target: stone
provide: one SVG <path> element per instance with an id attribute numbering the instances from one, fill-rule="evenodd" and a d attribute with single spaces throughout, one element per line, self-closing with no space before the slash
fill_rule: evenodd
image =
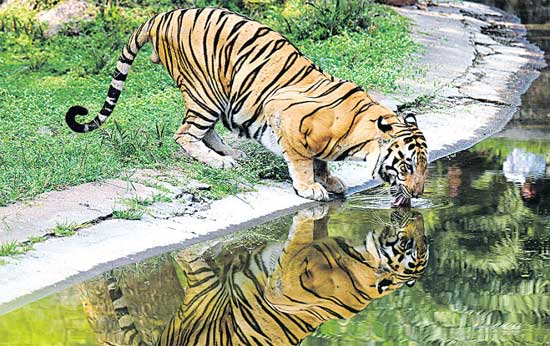
<path id="1" fill-rule="evenodd" d="M 494 45 L 498 44 L 497 42 L 487 35 L 480 33 L 475 33 L 475 34 L 473 39 L 476 44 L 485 45 Z"/>
<path id="2" fill-rule="evenodd" d="M 207 190 L 210 190 L 211 186 L 211 185 L 197 181 L 193 180 L 187 186 L 187 191 Z"/>
<path id="3" fill-rule="evenodd" d="M 59 224 L 78 224 L 87 223 L 110 214 L 115 207 L 119 207 L 116 202 L 130 198 L 137 198 L 144 199 L 159 193 L 159 191 L 140 184 L 127 182 L 120 179 L 112 179 L 99 183 L 87 183 L 61 191 L 53 191 L 42 194 L 33 200 L 26 202 L 19 202 L 0 208 L 0 243 L 12 241 L 23 241 L 32 236 L 42 236 Z"/>
<path id="4" fill-rule="evenodd" d="M 193 202 L 194 198 L 193 194 L 185 192 L 183 192 L 181 193 L 176 195 L 175 197 L 180 203 L 185 204 L 190 204 Z"/>
<path id="5" fill-rule="evenodd" d="M 148 213 L 155 218 L 164 219 L 168 219 L 175 216 L 181 216 L 194 213 L 193 208 L 184 205 L 180 203 L 168 202 L 155 203 L 155 204 L 149 208 Z"/>
<path id="6" fill-rule="evenodd" d="M 59 32 L 65 24 L 81 20 L 90 20 L 93 16 L 90 10 L 90 5 L 84 0 L 66 0 L 61 2 L 54 7 L 46 11 L 39 13 L 37 17 L 38 21 L 42 23 L 46 23 L 48 27 L 44 32 L 45 37 L 51 37 Z"/>
<path id="7" fill-rule="evenodd" d="M 478 55 L 482 56 L 486 56 L 490 55 L 495 54 L 494 50 L 492 48 L 484 46 L 476 46 L 476 50 L 478 54 Z"/>

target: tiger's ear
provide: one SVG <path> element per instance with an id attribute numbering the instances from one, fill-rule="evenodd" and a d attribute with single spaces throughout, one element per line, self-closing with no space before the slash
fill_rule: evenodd
<path id="1" fill-rule="evenodd" d="M 408 112 L 403 114 L 403 118 L 406 124 L 409 125 L 413 125 L 417 127 L 418 127 L 417 120 L 414 113 L 410 112 Z"/>
<path id="2" fill-rule="evenodd" d="M 383 132 L 387 132 L 392 130 L 392 126 L 388 123 L 387 119 L 382 116 L 380 116 L 377 120 L 377 125 L 379 129 Z"/>

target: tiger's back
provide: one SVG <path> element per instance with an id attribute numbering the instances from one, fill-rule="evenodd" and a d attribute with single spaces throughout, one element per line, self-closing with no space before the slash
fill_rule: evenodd
<path id="1" fill-rule="evenodd" d="M 290 85 L 309 85 L 319 79 L 327 78 L 312 62 L 301 54 L 291 43 L 278 33 L 261 24 L 224 9 L 212 8 L 202 8 L 171 11 L 152 23 L 149 33 L 152 44 L 160 60 L 184 94 L 187 108 L 196 107 L 203 111 L 202 115 L 208 115 L 221 118 L 226 127 L 248 137 L 259 138 L 265 121 L 262 111 L 262 106 L 267 98 L 279 88 Z"/>

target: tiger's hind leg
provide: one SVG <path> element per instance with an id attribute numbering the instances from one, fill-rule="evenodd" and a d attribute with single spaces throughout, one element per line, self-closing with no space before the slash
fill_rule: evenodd
<path id="1" fill-rule="evenodd" d="M 217 133 L 213 127 L 206 134 L 203 139 L 207 146 L 218 153 L 222 155 L 231 157 L 237 159 L 246 158 L 246 154 L 240 150 L 234 149 L 227 145 Z"/>
<path id="2" fill-rule="evenodd" d="M 325 187 L 327 191 L 338 194 L 342 194 L 346 192 L 347 188 L 343 182 L 338 177 L 331 175 L 330 171 L 329 171 L 327 162 L 322 160 L 314 159 L 314 167 L 315 181 L 319 183 Z"/>
<path id="3" fill-rule="evenodd" d="M 200 109 L 199 107 L 194 107 L 189 98 L 185 98 L 185 102 L 187 109 L 183 123 L 177 131 L 174 136 L 175 141 L 179 144 L 187 155 L 214 168 L 232 168 L 238 166 L 237 162 L 231 157 L 221 155 L 206 145 L 204 140 L 207 133 L 213 129 L 218 117 Z"/>

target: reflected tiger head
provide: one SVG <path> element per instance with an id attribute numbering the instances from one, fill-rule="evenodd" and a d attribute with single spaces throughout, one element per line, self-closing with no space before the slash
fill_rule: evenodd
<path id="1" fill-rule="evenodd" d="M 390 222 L 380 231 L 372 232 L 367 235 L 365 242 L 365 246 L 367 250 L 374 258 L 374 263 L 377 267 L 379 277 L 376 283 L 376 288 L 381 295 L 385 292 L 391 291 L 400 287 L 404 284 L 408 286 L 413 286 L 418 278 L 424 273 L 429 259 L 429 251 L 424 231 L 424 223 L 422 215 L 418 212 L 409 211 L 400 209 L 392 212 Z"/>
<path id="2" fill-rule="evenodd" d="M 428 174 L 427 166 L 428 160 L 427 144 L 423 133 L 419 130 L 415 116 L 412 114 L 407 114 L 403 116 L 403 122 L 390 124 L 386 124 L 380 118 L 378 126 L 382 131 L 391 132 L 391 136 L 385 156 L 379 166 L 378 173 L 382 179 L 390 184 L 390 190 L 393 197 L 393 206 L 410 207 L 410 202 L 412 197 L 417 197 L 423 194 L 425 182 Z"/>

